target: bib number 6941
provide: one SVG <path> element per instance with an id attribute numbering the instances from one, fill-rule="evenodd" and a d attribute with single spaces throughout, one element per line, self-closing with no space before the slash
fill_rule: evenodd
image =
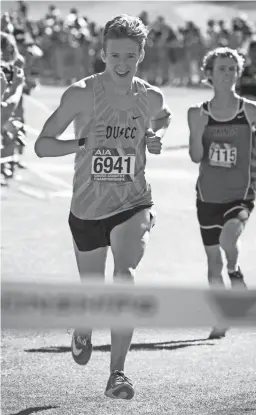
<path id="1" fill-rule="evenodd" d="M 93 172 L 97 174 L 105 173 L 109 173 L 130 174 L 131 172 L 131 158 L 129 157 L 123 157 L 119 156 L 117 157 L 109 156 L 105 156 L 103 157 L 95 157 L 93 161 Z"/>

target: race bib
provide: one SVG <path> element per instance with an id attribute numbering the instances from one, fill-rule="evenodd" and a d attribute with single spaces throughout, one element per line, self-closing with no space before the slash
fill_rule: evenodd
<path id="1" fill-rule="evenodd" d="M 91 176 L 92 181 L 122 182 L 133 182 L 135 173 L 135 149 L 131 148 L 121 148 L 117 149 L 103 148 L 94 148 L 92 157 Z"/>
<path id="2" fill-rule="evenodd" d="M 222 144 L 212 143 L 210 147 L 209 148 L 209 164 L 212 166 L 222 167 L 227 168 L 231 168 L 235 166 L 237 161 L 237 148 L 233 147 L 229 144 L 225 143 Z"/>

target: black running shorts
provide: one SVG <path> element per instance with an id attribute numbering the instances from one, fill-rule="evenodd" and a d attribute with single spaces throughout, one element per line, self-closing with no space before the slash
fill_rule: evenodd
<path id="1" fill-rule="evenodd" d="M 200 230 L 204 246 L 218 245 L 221 232 L 224 225 L 228 220 L 235 218 L 239 219 L 245 222 L 249 217 L 254 207 L 254 202 L 252 201 L 239 200 L 227 203 L 209 203 L 201 201 L 197 199 L 196 205 L 197 209 L 197 215 L 200 226 Z"/>
<path id="2" fill-rule="evenodd" d="M 98 248 L 103 247 L 110 246 L 110 234 L 114 227 L 124 222 L 129 219 L 137 213 L 142 210 L 151 208 L 153 205 L 143 205 L 122 212 L 106 218 L 97 220 L 84 220 L 80 219 L 75 216 L 70 212 L 68 221 L 72 235 L 77 247 L 80 252 L 91 251 Z M 151 220 L 153 220 L 153 216 L 151 213 Z"/>

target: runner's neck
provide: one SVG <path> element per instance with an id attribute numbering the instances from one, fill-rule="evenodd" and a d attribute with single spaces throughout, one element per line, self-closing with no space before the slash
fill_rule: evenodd
<path id="1" fill-rule="evenodd" d="M 119 96 L 128 96 L 133 95 L 133 85 L 132 83 L 128 85 L 121 86 L 115 83 L 107 73 L 103 73 L 102 78 L 103 85 L 105 90 L 105 92 L 113 94 Z"/>
<path id="2" fill-rule="evenodd" d="M 211 108 L 214 109 L 224 109 L 222 110 L 236 108 L 237 106 L 237 101 L 238 101 L 240 97 L 236 94 L 234 90 L 232 90 L 228 93 L 225 91 L 217 91 L 215 90 L 214 96 L 212 100 L 211 101 Z"/>

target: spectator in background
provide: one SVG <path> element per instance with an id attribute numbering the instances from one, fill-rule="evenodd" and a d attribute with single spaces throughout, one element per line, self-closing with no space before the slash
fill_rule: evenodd
<path id="1" fill-rule="evenodd" d="M 49 21 L 50 20 L 52 19 L 53 21 L 54 22 L 59 19 L 61 14 L 59 9 L 53 4 L 52 4 L 48 6 L 48 12 L 47 12 L 45 17 L 46 21 L 48 21 L 48 24 L 52 24 Z"/>
<path id="2" fill-rule="evenodd" d="M 17 126 L 19 121 L 18 140 L 16 140 L 16 153 L 14 161 L 10 162 L 12 171 L 14 171 L 14 167 L 24 168 L 26 167 L 24 163 L 21 159 L 22 154 L 23 154 L 26 142 L 25 138 L 26 134 L 24 126 L 24 104 L 23 95 L 28 94 L 29 96 L 31 90 L 37 86 L 38 82 L 38 74 L 35 68 L 35 62 L 42 57 L 42 52 L 35 43 L 35 41 L 33 37 L 32 28 L 24 14 L 20 14 L 17 12 L 12 14 L 11 18 L 14 28 L 13 35 L 15 38 L 19 53 L 14 63 L 15 66 L 21 68 L 24 72 L 25 78 L 25 82 L 23 86 L 23 92 L 19 102 L 12 116 L 16 121 Z"/>
<path id="3" fill-rule="evenodd" d="M 9 34 L 13 34 L 14 30 L 14 27 L 11 21 L 10 15 L 7 11 L 2 17 L 1 20 L 1 31 Z"/>
<path id="4" fill-rule="evenodd" d="M 17 124 L 15 117 L 15 111 L 19 104 L 22 96 L 24 81 L 24 71 L 14 64 L 19 56 L 18 49 L 14 37 L 8 33 L 1 32 L 1 68 L 5 75 L 5 79 L 2 75 L 3 82 L 6 82 L 4 94 L 2 94 L 1 111 L 1 173 L 1 185 L 7 185 L 6 179 L 13 177 L 14 171 L 14 167 L 17 161 L 15 158 L 17 151 L 17 146 L 21 138 L 20 124 Z"/>
<path id="5" fill-rule="evenodd" d="M 217 36 L 217 40 L 218 46 L 223 47 L 225 47 L 229 45 L 229 42 L 230 34 L 225 21 L 223 20 L 219 20 L 218 23 L 219 28 L 218 29 Z"/>
<path id="6" fill-rule="evenodd" d="M 1 126 L 3 123 L 3 117 L 4 113 L 2 104 L 3 102 L 3 98 L 5 94 L 8 84 L 6 76 L 4 72 L 1 67 L 0 71 L 1 87 Z M 2 162 L 1 165 L 1 170 L 0 181 L 1 187 L 3 186 L 7 186 L 8 184 L 6 179 L 3 173 L 2 172 Z M 1 152 L 1 157 L 2 155 L 2 151 L 4 148 L 4 146 L 2 134 L 1 135 L 1 140 L 0 144 Z"/>
<path id="7" fill-rule="evenodd" d="M 169 83 L 170 75 L 170 65 L 175 61 L 175 57 L 173 53 L 172 46 L 173 42 L 177 41 L 177 36 L 174 30 L 168 25 L 163 17 L 159 17 L 159 24 L 161 33 L 161 37 L 159 38 L 158 47 L 160 50 L 160 61 L 161 71 L 160 73 L 161 85 L 166 85 Z"/>
<path id="8" fill-rule="evenodd" d="M 200 29 L 191 21 L 188 21 L 185 27 L 184 36 L 185 61 L 186 68 L 188 73 L 188 83 L 191 85 L 195 85 L 200 83 L 200 64 L 205 51 L 205 48 L 203 40 Z"/>
<path id="9" fill-rule="evenodd" d="M 208 51 L 213 49 L 217 47 L 218 45 L 218 30 L 215 22 L 213 19 L 209 19 L 207 22 L 206 34 L 205 39 L 205 46 Z"/>
<path id="10" fill-rule="evenodd" d="M 100 28 L 98 36 L 93 37 L 93 42 L 91 50 L 91 57 L 92 55 L 94 73 L 100 73 L 104 71 L 105 69 L 105 64 L 102 59 L 101 57 L 102 41 L 103 28 Z"/>
<path id="11" fill-rule="evenodd" d="M 150 22 L 149 24 L 149 19 L 148 12 L 146 11 L 142 11 L 140 15 L 138 16 L 141 20 L 145 26 L 149 26 Z"/>
<path id="12" fill-rule="evenodd" d="M 170 81 L 172 85 L 177 86 L 188 85 L 188 73 L 184 64 L 185 60 L 184 37 L 184 31 L 185 31 L 183 27 L 178 27 L 175 34 L 175 38 L 170 43 L 170 71 L 169 73 L 170 77 Z"/>
<path id="13" fill-rule="evenodd" d="M 66 54 L 68 36 L 65 32 L 64 27 L 64 22 L 59 9 L 55 5 L 51 5 L 48 7 L 48 11 L 46 15 L 40 22 L 40 36 L 41 38 L 40 45 L 43 51 L 45 57 L 44 61 L 44 65 L 42 69 L 47 71 L 47 74 L 51 76 L 56 83 L 61 83 L 65 78 L 65 52 Z"/>
<path id="14" fill-rule="evenodd" d="M 8 84 L 6 76 L 2 68 L 0 68 L 0 72 L 1 86 L 1 99 L 3 98 L 7 88 Z"/>
<path id="15" fill-rule="evenodd" d="M 152 35 L 154 56 L 153 63 L 154 61 L 153 73 L 154 83 L 160 86 L 168 83 L 169 79 L 169 65 L 170 63 L 169 59 L 168 42 L 170 38 L 171 40 L 171 35 L 172 31 L 169 25 L 167 25 L 163 16 L 158 16 L 157 18 L 150 28 L 150 32 L 154 32 L 149 35 Z"/>
<path id="16" fill-rule="evenodd" d="M 29 18 L 28 17 L 28 7 L 26 2 L 24 1 L 19 1 L 17 2 L 18 4 L 18 13 L 25 19 Z"/>
<path id="17" fill-rule="evenodd" d="M 18 2 L 17 12 L 5 13 L 2 17 L 2 28 L 9 33 L 14 33 L 21 54 L 23 54 L 22 47 L 26 44 L 36 45 L 43 50 L 44 55 L 38 66 L 43 78 L 58 84 L 68 84 L 75 79 L 80 79 L 95 72 L 104 71 L 104 64 L 100 58 L 100 31 L 94 22 L 89 21 L 87 17 L 82 17 L 77 9 L 72 8 L 68 16 L 62 17 L 60 9 L 52 3 L 48 8 L 46 15 L 38 21 L 29 20 L 27 16 L 27 4 L 23 2 Z M 186 23 L 174 31 L 163 16 L 159 16 L 155 21 L 151 22 L 147 11 L 143 10 L 139 16 L 143 23 L 148 26 L 150 31 L 145 49 L 146 54 L 144 60 L 139 66 L 137 75 L 146 79 L 151 83 L 160 85 L 170 83 L 174 85 L 181 85 L 198 84 L 201 78 L 200 68 L 203 53 L 219 46 L 227 46 L 237 49 L 243 54 L 247 53 L 252 34 L 256 30 L 249 22 L 247 16 L 243 15 L 238 17 L 227 23 L 223 20 L 210 19 L 207 23 L 206 33 L 203 35 L 193 22 Z M 73 73 L 71 66 L 74 62 L 75 73 Z M 25 36 L 25 41 L 21 40 Z"/>
<path id="18" fill-rule="evenodd" d="M 229 46 L 231 49 L 235 49 L 240 51 L 241 48 L 245 39 L 244 36 L 244 27 L 243 23 L 240 18 L 236 18 L 232 20 L 232 26 L 231 35 L 229 41 Z"/>
<path id="19" fill-rule="evenodd" d="M 79 15 L 78 10 L 73 7 L 70 12 L 65 21 L 65 27 L 68 33 L 68 43 L 69 47 L 68 52 L 68 58 L 69 62 L 72 62 L 72 67 L 69 67 L 69 80 L 72 82 L 79 80 L 89 75 L 90 60 L 89 53 L 90 45 L 92 40 L 91 35 L 87 21 L 83 17 Z"/>
<path id="20" fill-rule="evenodd" d="M 240 80 L 240 83 L 238 88 L 238 92 L 240 95 L 252 100 L 256 101 L 256 36 L 255 39 L 252 39 L 248 48 L 247 57 L 244 70 Z"/>

